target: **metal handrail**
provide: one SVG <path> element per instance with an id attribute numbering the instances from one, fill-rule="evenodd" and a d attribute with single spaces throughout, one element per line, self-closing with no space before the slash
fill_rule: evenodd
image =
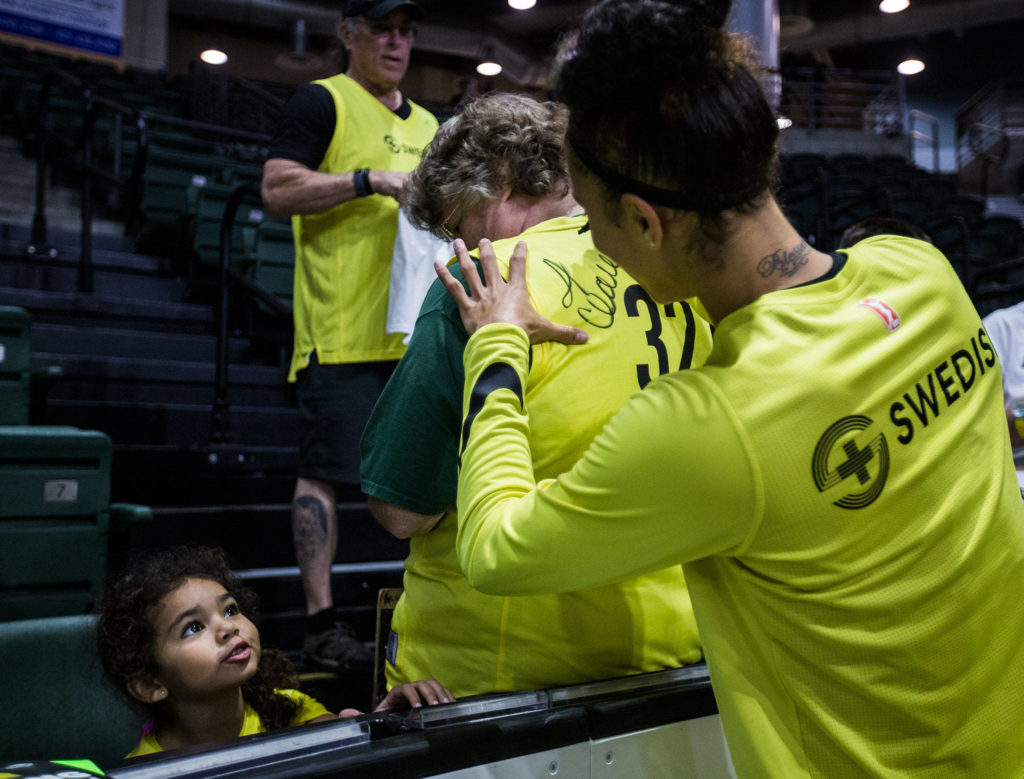
<path id="1" fill-rule="evenodd" d="M 46 180 L 51 163 L 50 156 L 51 135 L 49 131 L 50 97 L 55 83 L 62 81 L 79 91 L 83 109 L 83 122 L 74 146 L 82 151 L 83 165 L 81 214 L 80 257 L 77 284 L 79 292 L 93 292 L 92 248 L 93 186 L 96 176 L 129 191 L 127 224 L 130 232 L 138 222 L 143 178 L 149 154 L 149 128 L 153 122 L 214 134 L 225 138 L 266 144 L 271 136 L 223 126 L 198 122 L 127 107 L 113 100 L 95 95 L 78 77 L 54 67 L 45 73 L 38 103 L 37 132 L 38 155 L 35 188 L 35 206 L 29 244 L 26 250 L 30 255 L 46 252 L 55 257 L 57 251 L 47 245 Z M 126 181 L 121 181 L 116 169 L 112 174 L 93 165 L 93 130 L 100 110 L 112 111 L 117 117 L 129 117 L 135 126 L 138 140 L 131 172 Z M 118 136 L 115 158 L 119 168 L 122 138 Z"/>
<path id="2" fill-rule="evenodd" d="M 228 349 L 229 283 L 233 280 L 229 270 L 235 217 L 240 206 L 247 197 L 261 198 L 260 188 L 252 182 L 239 185 L 233 190 L 226 203 L 220 226 L 218 277 L 217 335 L 215 381 L 215 394 L 211 418 L 211 442 L 216 443 L 226 443 L 230 438 L 230 413 L 228 397 Z"/>
<path id="3" fill-rule="evenodd" d="M 77 288 L 82 292 L 93 292 L 92 260 L 93 178 L 98 177 L 119 187 L 127 185 L 133 196 L 129 197 L 129 223 L 137 218 L 142 172 L 145 163 L 147 144 L 145 115 L 140 110 L 128 108 L 109 99 L 92 95 L 91 90 L 85 90 L 85 115 L 80 134 L 83 167 L 81 217 L 81 253 Z M 92 139 L 93 130 L 101 109 L 112 111 L 117 115 L 131 118 L 136 129 L 138 149 L 129 178 L 125 183 L 121 181 L 116 170 L 112 174 L 92 164 L 92 154 L 93 150 Z M 116 160 L 120 157 L 121 138 L 118 136 Z"/>
<path id="4" fill-rule="evenodd" d="M 905 100 L 891 71 L 859 70 L 832 68 L 784 68 L 782 72 L 780 113 L 788 117 L 796 128 L 812 131 L 829 128 L 866 130 L 874 132 L 902 132 L 902 122 Z"/>
<path id="5" fill-rule="evenodd" d="M 180 118 L 153 112 L 144 112 L 149 120 L 150 124 L 158 123 L 197 130 L 201 130 L 226 137 L 257 141 L 263 143 L 268 143 L 273 139 L 269 134 L 237 129 L 221 125 Z"/>
<path id="6" fill-rule="evenodd" d="M 983 268 L 972 276 L 971 285 L 967 287 L 973 300 L 981 300 L 997 296 L 1002 294 L 1017 293 L 1024 291 L 1024 284 L 1019 283 L 1000 287 L 987 291 L 978 289 L 978 284 L 990 276 L 997 277 L 1006 271 L 1024 268 L 1024 256 L 1017 257 Z"/>
<path id="7" fill-rule="evenodd" d="M 1000 165 L 1008 159 L 1010 148 L 1010 141 L 1005 128 L 990 125 L 980 122 L 975 122 L 968 129 L 965 135 L 967 140 L 968 149 L 974 154 L 975 159 L 980 159 L 982 168 L 981 196 L 987 198 L 988 194 L 989 170 L 994 165 Z M 982 139 L 995 137 L 996 141 L 989 143 Z"/>
<path id="8" fill-rule="evenodd" d="M 49 164 L 49 136 L 47 124 L 49 115 L 51 89 L 59 78 L 79 90 L 83 89 L 82 81 L 71 74 L 52 67 L 44 75 L 39 99 L 37 119 L 37 134 L 38 154 L 35 190 L 35 208 L 31 231 L 31 241 L 26 251 L 33 254 L 41 250 L 47 250 L 46 195 L 46 175 Z M 51 256 L 55 253 L 50 249 Z"/>
<path id="9" fill-rule="evenodd" d="M 286 101 L 273 94 L 261 86 L 243 77 L 236 77 L 237 82 L 242 89 L 249 91 L 258 96 L 273 107 L 279 109 L 283 109 Z"/>
<path id="10" fill-rule="evenodd" d="M 932 173 L 938 173 L 940 168 L 939 161 L 939 122 L 936 117 L 916 109 L 911 109 L 908 113 L 908 135 L 910 147 L 910 158 L 915 161 L 915 151 L 914 142 L 919 141 L 932 148 Z M 932 127 L 932 134 L 929 135 L 916 129 L 918 122 Z"/>

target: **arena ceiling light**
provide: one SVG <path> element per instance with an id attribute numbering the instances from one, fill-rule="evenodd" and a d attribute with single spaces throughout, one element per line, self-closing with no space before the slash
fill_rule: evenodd
<path id="1" fill-rule="evenodd" d="M 488 45 L 481 60 L 476 67 L 477 73 L 484 76 L 496 76 L 502 72 L 502 65 L 496 61 L 494 53 L 493 46 Z"/>
<path id="2" fill-rule="evenodd" d="M 925 63 L 918 59 L 911 58 L 903 61 L 897 67 L 898 72 L 903 75 L 913 75 L 922 72 L 925 68 Z"/>
<path id="3" fill-rule="evenodd" d="M 528 10 L 536 5 L 536 0 L 508 0 L 508 5 L 515 10 Z"/>
<path id="4" fill-rule="evenodd" d="M 881 0 L 879 7 L 880 10 L 885 13 L 897 13 L 906 10 L 910 4 L 909 0 Z"/>
<path id="5" fill-rule="evenodd" d="M 222 65 L 228 61 L 228 55 L 223 51 L 216 48 L 209 48 L 200 53 L 200 59 L 204 62 L 211 65 Z"/>

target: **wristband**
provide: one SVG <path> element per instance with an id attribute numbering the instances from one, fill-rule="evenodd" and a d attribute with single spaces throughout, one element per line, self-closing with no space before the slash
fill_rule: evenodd
<path id="1" fill-rule="evenodd" d="M 353 172 L 353 181 L 357 198 L 362 198 L 374 194 L 369 179 L 369 169 L 364 168 Z"/>

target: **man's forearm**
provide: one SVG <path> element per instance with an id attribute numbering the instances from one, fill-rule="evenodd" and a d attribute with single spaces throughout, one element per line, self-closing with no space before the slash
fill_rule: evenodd
<path id="1" fill-rule="evenodd" d="M 276 158 L 265 162 L 262 184 L 262 198 L 269 213 L 274 216 L 306 215 L 320 213 L 357 197 L 374 194 L 398 198 L 409 174 L 397 171 L 369 171 L 365 179 L 368 189 L 361 191 L 355 180 L 356 172 L 328 173 L 313 170 L 295 161 Z"/>
<path id="2" fill-rule="evenodd" d="M 338 173 L 325 173 L 311 170 L 300 163 L 288 160 L 272 159 L 265 164 L 262 185 L 262 198 L 269 213 L 274 216 L 306 215 L 320 213 L 355 198 L 356 190 L 352 172 Z"/>

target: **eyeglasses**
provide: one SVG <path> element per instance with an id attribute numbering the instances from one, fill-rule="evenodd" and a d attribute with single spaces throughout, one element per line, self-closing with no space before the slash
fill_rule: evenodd
<path id="1" fill-rule="evenodd" d="M 453 227 L 449 227 L 448 223 L 452 220 L 452 218 L 460 206 L 455 205 L 441 224 L 439 230 L 446 240 L 453 241 L 459 237 L 459 225 L 457 224 Z"/>
<path id="2" fill-rule="evenodd" d="M 358 21 L 364 24 L 371 36 L 375 38 L 382 38 L 389 37 L 392 32 L 395 32 L 399 38 L 406 39 L 411 39 L 415 37 L 417 30 L 417 26 L 410 23 L 402 23 L 375 21 L 371 21 L 358 17 Z"/>

